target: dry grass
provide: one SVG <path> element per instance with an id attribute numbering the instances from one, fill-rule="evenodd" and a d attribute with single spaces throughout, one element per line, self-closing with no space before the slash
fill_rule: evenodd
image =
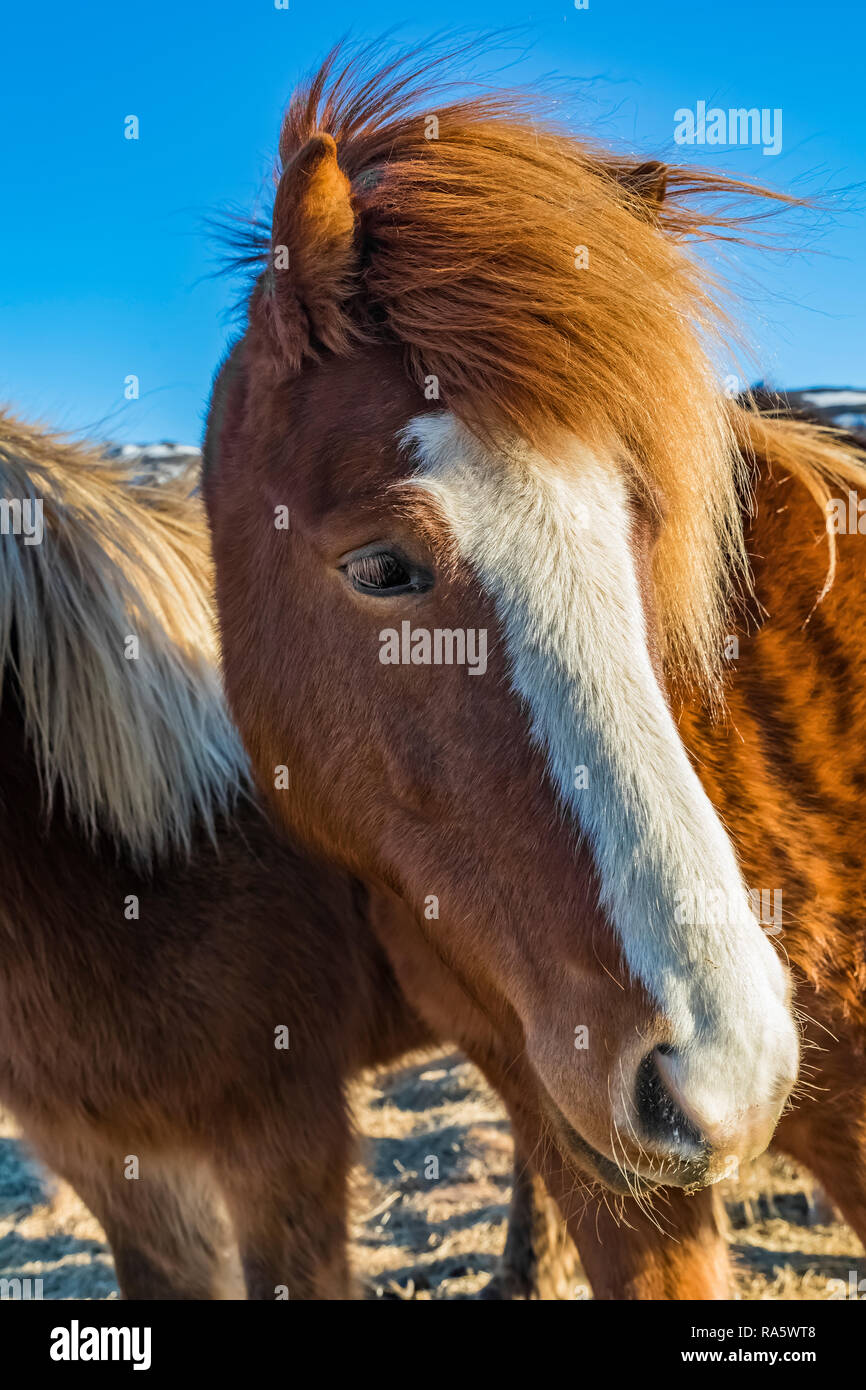
<path id="1" fill-rule="evenodd" d="M 457 1053 L 440 1053 L 407 1059 L 402 1065 L 365 1078 L 355 1089 L 355 1109 L 364 1147 L 354 1177 L 352 1240 L 353 1263 L 368 1298 L 462 1299 L 475 1297 L 492 1273 L 504 1241 L 511 1176 L 511 1139 L 502 1106 L 472 1066 Z M 763 1159 L 737 1184 L 726 1184 L 731 1243 L 738 1267 L 738 1294 L 743 1299 L 825 1299 L 832 1293 L 831 1279 L 847 1280 L 850 1269 L 866 1279 L 866 1257 L 857 1239 L 815 1191 L 807 1175 L 781 1159 Z M 0 1111 L 0 1277 L 42 1277 L 45 1299 L 103 1299 L 117 1297 L 112 1264 L 100 1227 L 68 1188 L 45 1175 L 28 1157 L 11 1119 Z"/>

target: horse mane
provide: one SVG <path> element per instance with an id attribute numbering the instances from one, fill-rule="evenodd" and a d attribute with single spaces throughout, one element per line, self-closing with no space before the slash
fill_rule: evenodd
<path id="1" fill-rule="evenodd" d="M 452 100 L 455 83 L 441 80 L 455 54 L 407 51 L 387 60 L 381 43 L 350 53 L 340 44 L 290 99 L 278 146 L 283 170 L 317 131 L 334 137 L 340 166 L 350 182 L 357 216 L 358 288 L 348 307 L 347 351 L 366 338 L 401 345 L 407 370 L 421 386 L 434 377 L 442 404 L 488 442 L 515 434 L 554 458 L 564 432 L 608 458 L 612 452 L 665 518 L 653 564 L 664 654 L 670 677 L 694 677 L 719 692 L 723 621 L 731 596 L 749 584 L 741 521 L 742 458 L 710 353 L 725 326 L 716 283 L 685 247 L 688 240 L 748 240 L 748 226 L 792 198 L 706 170 L 640 165 L 603 149 L 549 119 L 548 104 L 518 94 L 482 92 Z M 233 267 L 262 268 L 270 251 L 270 226 L 261 220 L 229 233 Z M 667 187 L 654 193 L 646 169 L 663 170 Z M 578 269 L 582 247 L 589 261 Z"/>
<path id="2" fill-rule="evenodd" d="M 829 503 L 840 490 L 853 489 L 866 496 L 866 460 L 861 443 L 852 436 L 801 415 L 791 415 L 781 399 L 766 393 L 762 399 L 749 398 L 732 405 L 731 418 L 740 451 L 753 477 L 770 469 L 796 478 L 808 491 L 824 516 L 828 553 L 828 565 L 824 584 L 814 600 L 813 612 L 832 589 L 837 570 L 837 546 Z"/>
<path id="3" fill-rule="evenodd" d="M 107 832 L 141 867 L 173 851 L 189 854 L 198 825 L 213 838 L 218 815 L 227 812 L 247 779 L 246 760 L 221 694 L 210 592 L 211 558 L 201 505 L 179 485 L 132 485 L 129 471 L 106 460 L 95 448 L 65 442 L 0 410 L 0 499 L 42 503 L 43 536 L 40 544 L 26 544 L 23 535 L 0 536 L 0 691 L 14 677 L 26 732 L 37 766 L 49 815 L 59 789 L 67 808 L 93 838 Z M 125 657 L 128 637 L 139 639 L 138 660 Z"/>

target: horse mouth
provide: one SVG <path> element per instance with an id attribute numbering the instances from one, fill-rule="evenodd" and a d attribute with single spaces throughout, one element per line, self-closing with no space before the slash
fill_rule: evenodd
<path id="1" fill-rule="evenodd" d="M 665 1186 L 673 1186 L 695 1192 L 715 1180 L 710 1175 L 710 1165 L 705 1157 L 692 1160 L 665 1160 L 658 1174 L 650 1177 L 624 1163 L 618 1164 L 592 1147 L 574 1127 L 545 1090 L 542 1095 L 542 1108 L 557 1140 L 562 1157 L 577 1168 L 583 1177 L 589 1177 L 616 1194 L 628 1196 L 656 1190 Z"/>

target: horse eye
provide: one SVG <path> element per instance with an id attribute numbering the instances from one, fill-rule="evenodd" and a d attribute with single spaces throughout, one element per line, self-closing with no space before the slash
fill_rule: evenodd
<path id="1" fill-rule="evenodd" d="M 421 592 L 430 587 L 432 582 L 431 577 L 395 553 L 385 550 L 378 550 L 348 558 L 340 567 L 356 591 L 360 593 L 377 596 L 385 596 Z"/>

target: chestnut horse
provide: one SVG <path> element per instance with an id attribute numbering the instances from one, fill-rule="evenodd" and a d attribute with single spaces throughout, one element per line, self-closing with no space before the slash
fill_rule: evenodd
<path id="1" fill-rule="evenodd" d="M 370 72 L 364 53 L 345 62 L 338 49 L 292 99 L 281 134 L 278 182 L 270 225 L 250 232 L 243 257 L 258 270 L 244 329 L 216 377 L 206 433 L 204 489 L 213 535 L 227 694 L 263 792 L 288 831 L 369 885 L 379 931 L 404 990 L 435 1029 L 448 1032 L 508 1087 L 519 1140 L 546 1178 L 576 1238 L 597 1296 L 709 1298 L 727 1294 L 728 1267 L 711 1184 L 768 1146 L 799 1069 L 790 962 L 820 1087 L 826 1084 L 847 1146 L 860 1145 L 864 1067 L 842 1079 L 863 1039 L 859 856 L 847 847 L 858 780 L 821 767 L 814 724 L 849 730 L 855 752 L 866 677 L 851 635 L 859 576 L 854 566 L 803 628 L 824 586 L 814 542 L 816 499 L 866 478 L 860 462 L 820 431 L 761 418 L 721 394 L 707 352 L 717 313 L 711 285 L 683 244 L 688 235 L 735 237 L 735 219 L 694 209 L 690 195 L 762 193 L 704 171 L 629 164 L 545 125 L 506 96 L 447 102 L 412 57 Z M 863 1235 L 862 1205 L 827 1140 L 818 1174 Z M 745 598 L 744 621 L 773 620 L 749 638 L 729 691 L 724 673 L 734 598 Z M 805 1100 L 779 1131 L 799 1157 L 815 1151 L 817 1111 Z M 787 913 L 781 936 L 763 931 L 748 891 L 784 888 Z M 758 503 L 750 569 L 743 527 L 754 473 Z"/>
<path id="2" fill-rule="evenodd" d="M 106 1229 L 122 1294 L 130 1298 L 210 1298 L 233 1289 L 224 1251 L 239 1243 L 250 1298 L 346 1296 L 346 1176 L 352 1148 L 343 1087 L 352 1072 L 426 1042 L 429 1035 L 404 1002 L 368 924 L 367 894 L 351 877 L 278 840 L 248 789 L 245 757 L 224 707 L 213 649 L 208 542 L 199 505 L 175 488 L 133 488 L 94 451 L 69 446 L 0 414 L 0 495 L 5 523 L 0 548 L 0 645 L 3 697 L 0 713 L 0 1097 L 47 1164 L 70 1182 Z M 232 1222 L 225 1232 L 218 1195 Z"/>

